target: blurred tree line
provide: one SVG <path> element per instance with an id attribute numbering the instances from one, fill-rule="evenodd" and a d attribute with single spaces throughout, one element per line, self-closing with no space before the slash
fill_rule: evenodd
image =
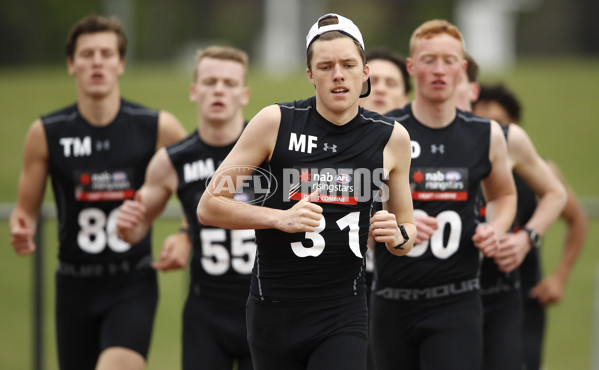
<path id="1" fill-rule="evenodd" d="M 252 55 L 260 46 L 264 9 L 264 0 L 21 0 L 0 2 L 0 65 L 17 65 L 59 63 L 64 60 L 64 42 L 71 26 L 80 18 L 93 13 L 109 15 L 111 10 L 127 7 L 126 29 L 131 42 L 128 58 L 149 61 L 164 61 L 171 60 L 190 46 L 218 42 L 242 48 Z M 517 12 L 518 55 L 542 54 L 599 55 L 599 28 L 593 24 L 599 11 L 599 0 L 532 0 L 530 10 Z M 388 46 L 400 53 L 406 54 L 410 34 L 415 27 L 427 19 L 442 18 L 453 21 L 455 0 L 322 0 L 324 11 L 334 11 L 353 19 L 361 26 L 367 46 Z M 306 32 L 314 19 L 303 21 Z M 492 0 L 461 0 L 466 1 L 496 1 Z"/>

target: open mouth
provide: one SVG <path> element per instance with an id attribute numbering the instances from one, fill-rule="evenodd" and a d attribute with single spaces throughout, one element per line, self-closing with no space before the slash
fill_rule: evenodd
<path id="1" fill-rule="evenodd" d="M 104 79 L 104 75 L 101 73 L 93 73 L 91 76 L 92 81 L 98 82 Z"/>
<path id="2" fill-rule="evenodd" d="M 345 88 L 339 87 L 341 88 L 336 88 L 330 91 L 334 94 L 344 94 L 348 92 L 349 90 Z"/>

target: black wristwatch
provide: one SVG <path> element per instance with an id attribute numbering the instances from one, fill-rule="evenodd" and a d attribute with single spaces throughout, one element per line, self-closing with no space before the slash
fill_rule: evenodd
<path id="1" fill-rule="evenodd" d="M 395 249 L 399 249 L 403 250 L 404 249 L 403 246 L 404 245 L 409 241 L 409 235 L 406 231 L 404 226 L 402 225 L 398 225 L 400 231 L 404 240 L 403 242 L 393 247 Z"/>
<path id="2" fill-rule="evenodd" d="M 529 237 L 529 241 L 532 247 L 537 248 L 541 247 L 541 241 L 542 241 L 539 235 L 535 230 L 524 227 L 522 229 L 526 232 L 527 232 Z"/>

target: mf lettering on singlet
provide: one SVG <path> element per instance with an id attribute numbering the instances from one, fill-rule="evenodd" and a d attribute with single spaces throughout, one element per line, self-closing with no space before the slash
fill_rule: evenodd
<path id="1" fill-rule="evenodd" d="M 359 202 L 376 201 L 385 201 L 388 194 L 388 188 L 385 182 L 385 170 L 381 168 L 372 170 L 365 168 L 356 169 L 310 168 L 295 167 L 283 169 L 283 195 L 289 197 L 283 201 L 303 199 L 320 188 L 320 195 L 317 202 L 355 205 Z"/>
<path id="2" fill-rule="evenodd" d="M 410 183 L 412 194 L 412 199 L 420 201 L 466 201 L 468 198 L 468 168 L 420 167 L 412 167 L 410 170 Z"/>
<path id="3" fill-rule="evenodd" d="M 113 170 L 93 171 L 77 171 L 74 173 L 75 193 L 75 198 L 79 201 L 87 201 L 91 202 L 102 201 L 120 201 L 132 198 L 135 192 L 132 182 L 133 180 L 133 171 L 130 169 L 111 169 Z"/>
<path id="4" fill-rule="evenodd" d="M 317 137 L 312 135 L 307 135 L 301 134 L 291 133 L 289 143 L 288 150 L 311 154 L 313 149 L 317 148 Z"/>

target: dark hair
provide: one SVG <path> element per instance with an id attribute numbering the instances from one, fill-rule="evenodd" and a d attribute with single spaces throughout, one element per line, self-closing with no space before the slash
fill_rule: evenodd
<path id="1" fill-rule="evenodd" d="M 346 34 L 339 31 L 329 31 L 323 33 L 313 40 L 320 40 L 329 41 L 340 38 L 347 37 L 353 41 L 357 48 L 360 54 L 363 64 L 366 64 L 366 58 L 363 50 L 359 42 L 354 39 Z M 325 26 L 339 23 L 338 18 L 334 15 L 329 15 L 319 20 L 318 25 L 319 28 Z M 312 47 L 313 43 L 308 47 L 307 54 L 307 68 L 311 71 L 311 62 L 313 55 Z"/>
<path id="2" fill-rule="evenodd" d="M 404 59 L 390 50 L 386 48 L 375 48 L 370 51 L 366 54 L 366 58 L 368 62 L 375 60 L 385 60 L 390 62 L 396 65 L 400 71 L 403 78 L 404 86 L 404 90 L 406 95 L 412 91 L 412 86 L 411 82 Z"/>
<path id="3" fill-rule="evenodd" d="M 470 82 L 476 82 L 478 81 L 479 71 L 479 67 L 478 65 L 471 55 L 465 52 L 464 57 L 467 62 L 467 69 L 466 71 L 469 83 Z"/>
<path id="4" fill-rule="evenodd" d="M 71 60 L 74 56 L 75 50 L 78 37 L 84 34 L 103 32 L 113 32 L 117 35 L 118 41 L 118 49 L 121 60 L 125 58 L 127 43 L 127 39 L 125 35 L 121 21 L 114 17 L 106 18 L 95 14 L 79 20 L 71 29 L 67 38 L 65 49 L 67 57 Z"/>
<path id="5" fill-rule="evenodd" d="M 511 91 L 503 84 L 500 83 L 495 85 L 487 85 L 481 84 L 480 93 L 477 101 L 472 105 L 475 105 L 479 102 L 495 102 L 501 105 L 506 111 L 514 123 L 518 123 L 521 118 L 521 106 L 519 101 L 512 91 Z"/>

